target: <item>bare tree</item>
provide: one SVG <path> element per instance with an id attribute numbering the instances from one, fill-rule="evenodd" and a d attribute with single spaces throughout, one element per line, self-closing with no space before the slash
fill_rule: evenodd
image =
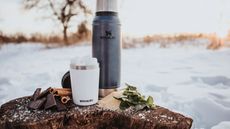
<path id="1" fill-rule="evenodd" d="M 62 25 L 63 31 L 63 38 L 65 43 L 68 44 L 68 35 L 67 31 L 69 27 L 69 24 L 72 18 L 82 13 L 86 16 L 89 14 L 91 14 L 91 10 L 87 8 L 87 6 L 81 1 L 83 0 L 23 0 L 23 5 L 25 9 L 30 9 L 34 8 L 42 10 L 50 9 L 52 13 L 52 17 L 53 15 L 57 21 L 58 20 Z"/>

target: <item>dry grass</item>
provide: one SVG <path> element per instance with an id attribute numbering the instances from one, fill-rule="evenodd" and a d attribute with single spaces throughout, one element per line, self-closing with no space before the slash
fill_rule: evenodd
<path id="1" fill-rule="evenodd" d="M 122 42 L 123 48 L 132 48 L 141 47 L 152 44 L 159 44 L 162 48 L 168 47 L 173 44 L 179 44 L 184 45 L 182 44 L 188 43 L 188 41 L 196 42 L 197 39 L 206 39 L 210 42 L 207 47 L 207 49 L 218 49 L 222 47 L 230 47 L 230 32 L 226 38 L 220 38 L 215 34 L 201 34 L 203 33 L 198 34 L 186 33 L 182 33 L 184 34 L 164 35 L 150 35 L 138 38 L 128 37 L 127 36 L 122 38 Z M 56 45 L 61 46 L 69 45 L 74 44 L 81 43 L 84 41 L 89 42 L 93 41 L 91 39 L 92 34 L 90 30 L 84 31 L 87 29 L 83 28 L 82 29 L 78 29 L 78 31 L 74 33 L 69 34 L 69 43 L 65 44 L 63 40 L 62 35 L 45 35 L 40 33 L 36 33 L 32 34 L 29 36 L 27 36 L 21 33 L 17 33 L 12 35 L 5 35 L 4 33 L 0 32 L 0 44 L 15 43 L 30 42 L 34 42 L 34 43 L 38 42 L 40 43 Z"/>
<path id="2" fill-rule="evenodd" d="M 228 35 L 226 37 L 222 38 L 218 36 L 214 33 L 212 34 L 206 35 L 206 39 L 207 37 L 210 41 L 211 42 L 207 48 L 210 49 L 214 49 L 214 50 L 224 47 L 230 47 L 230 33 L 228 33 Z"/>
<path id="3" fill-rule="evenodd" d="M 0 31 L 0 46 L 1 44 L 14 43 L 31 42 L 35 43 L 40 42 L 38 43 L 49 44 L 54 44 L 63 46 L 64 45 L 69 45 L 83 42 L 84 41 L 90 41 L 91 39 L 91 32 L 85 25 L 81 24 L 78 27 L 77 31 L 74 33 L 70 33 L 68 37 L 68 43 L 65 43 L 63 39 L 63 36 L 59 34 L 53 34 L 47 35 L 40 33 L 35 33 L 28 36 L 22 33 L 8 34 L 4 34 L 4 33 Z"/>
<path id="4" fill-rule="evenodd" d="M 181 34 L 163 35 L 157 34 L 159 35 L 148 35 L 143 37 L 135 38 L 128 37 L 124 37 L 122 41 L 123 41 L 123 47 L 126 48 L 131 48 L 153 44 L 158 44 L 163 48 L 169 47 L 169 45 L 176 44 L 185 45 L 183 44 L 190 43 L 195 43 L 196 45 L 200 45 L 196 43 L 197 39 L 206 39 L 209 44 L 208 43 L 207 49 L 218 49 L 222 47 L 226 47 L 230 46 L 229 42 L 230 44 L 230 32 L 229 35 L 225 38 L 220 38 L 215 34 L 206 34 L 200 33 L 196 34 L 192 33 L 183 33 Z"/>
<path id="5" fill-rule="evenodd" d="M 36 33 L 29 35 L 31 36 L 26 36 L 26 35 L 22 33 L 18 33 L 10 35 L 5 35 L 7 34 L 0 33 L 0 44 L 15 43 L 20 44 L 18 43 L 23 43 L 27 42 L 34 43 L 53 44 L 60 45 L 69 45 L 83 42 L 84 41 L 90 41 L 91 37 L 91 32 L 87 32 L 89 33 L 74 33 L 70 34 L 69 39 L 69 40 L 68 44 L 65 44 L 63 40 L 62 35 L 45 35 L 40 33 Z"/>

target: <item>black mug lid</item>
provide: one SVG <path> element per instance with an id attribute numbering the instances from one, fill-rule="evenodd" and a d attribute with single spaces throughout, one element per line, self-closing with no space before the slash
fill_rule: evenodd
<path id="1" fill-rule="evenodd" d="M 63 88 L 71 88 L 71 84 L 70 75 L 70 71 L 67 71 L 62 78 L 62 82 L 61 83 Z"/>

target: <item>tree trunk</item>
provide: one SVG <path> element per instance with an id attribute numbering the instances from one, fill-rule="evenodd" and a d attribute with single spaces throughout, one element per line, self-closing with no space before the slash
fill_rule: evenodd
<path id="1" fill-rule="evenodd" d="M 68 45 L 70 43 L 68 42 L 67 29 L 68 27 L 64 25 L 63 26 L 63 39 L 65 44 Z"/>
<path id="2" fill-rule="evenodd" d="M 118 101 L 113 98 L 106 98 L 99 101 L 103 101 L 103 105 L 99 104 L 100 105 L 85 106 L 79 107 L 70 102 L 67 106 L 69 110 L 58 112 L 54 110 L 28 110 L 27 106 L 30 101 L 30 97 L 24 97 L 9 102 L 2 105 L 0 109 L 0 129 L 190 129 L 192 125 L 193 120 L 178 113 L 174 112 L 162 107 L 158 106 L 153 110 L 134 111 L 132 110 L 119 111 L 115 110 L 109 110 L 114 106 L 110 106 L 116 104 L 112 101 Z M 101 105 L 102 107 L 98 106 Z"/>

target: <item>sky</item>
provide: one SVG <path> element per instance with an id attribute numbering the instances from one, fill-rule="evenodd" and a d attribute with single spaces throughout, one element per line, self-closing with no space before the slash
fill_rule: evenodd
<path id="1" fill-rule="evenodd" d="M 185 32 L 192 33 L 213 33 L 215 32 L 219 35 L 225 35 L 230 28 L 230 0 L 119 0 L 119 15 L 122 25 L 122 30 L 123 34 L 133 36 L 139 36 L 155 34 L 162 34 L 181 33 Z M 48 10 L 42 12 L 36 10 L 26 11 L 22 9 L 22 0 L 0 0 L 0 30 L 6 33 L 11 33 L 22 32 L 28 34 L 37 32 L 48 33 L 61 33 L 61 27 L 59 23 L 47 18 L 45 20 L 44 17 L 50 15 Z M 96 4 L 95 0 L 84 0 L 87 5 L 94 11 Z M 76 25 L 81 19 L 77 18 L 72 21 L 70 31 L 76 30 Z M 92 25 L 93 16 L 88 17 L 89 25 Z"/>

